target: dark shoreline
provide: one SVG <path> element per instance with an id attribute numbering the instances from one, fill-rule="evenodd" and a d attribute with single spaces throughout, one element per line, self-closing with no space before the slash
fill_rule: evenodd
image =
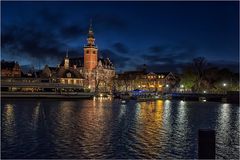
<path id="1" fill-rule="evenodd" d="M 204 100 L 212 102 L 219 102 L 228 103 L 239 104 L 239 92 L 236 93 L 232 94 L 193 94 L 185 93 L 171 94 L 171 98 L 175 100 L 194 101 L 200 101 Z"/>

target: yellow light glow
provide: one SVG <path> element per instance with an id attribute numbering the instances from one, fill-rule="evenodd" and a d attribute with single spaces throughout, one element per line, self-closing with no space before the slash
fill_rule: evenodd
<path id="1" fill-rule="evenodd" d="M 163 85 L 159 85 L 160 89 L 162 86 Z"/>

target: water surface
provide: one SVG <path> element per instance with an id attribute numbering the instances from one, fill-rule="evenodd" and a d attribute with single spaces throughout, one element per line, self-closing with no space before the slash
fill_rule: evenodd
<path id="1" fill-rule="evenodd" d="M 141 102 L 131 101 L 125 105 L 117 100 L 75 100 L 71 101 L 51 100 L 35 100 L 27 99 L 25 100 L 2 100 L 1 113 L 1 150 L 2 158 L 100 158 L 104 159 L 109 158 L 189 158 L 197 158 L 197 137 L 198 129 L 207 128 L 216 130 L 216 158 L 226 158 L 239 159 L 239 106 L 233 104 L 209 102 L 205 103 L 200 102 L 166 101 Z"/>

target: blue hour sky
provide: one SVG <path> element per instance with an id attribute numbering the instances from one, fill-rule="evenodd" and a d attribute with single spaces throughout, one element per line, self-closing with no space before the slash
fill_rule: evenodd
<path id="1" fill-rule="evenodd" d="M 113 61 L 118 71 L 133 70 L 145 63 L 150 71 L 170 71 L 177 72 L 194 58 L 201 56 L 206 58 L 210 64 L 220 67 L 226 67 L 238 72 L 239 56 L 239 5 L 237 1 L 227 2 L 160 2 L 83 2 L 80 1 L 76 2 L 1 2 L 1 59 L 18 61 L 22 65 L 32 65 L 37 68 L 46 65 L 55 66 L 61 62 L 68 48 L 70 57 L 77 57 L 83 55 L 83 46 L 86 42 L 90 19 L 92 19 L 96 42 L 99 49 L 99 56 L 108 57 Z"/>

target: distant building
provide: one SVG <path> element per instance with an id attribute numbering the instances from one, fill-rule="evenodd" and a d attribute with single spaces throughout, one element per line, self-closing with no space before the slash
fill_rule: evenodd
<path id="1" fill-rule="evenodd" d="M 87 41 L 87 45 L 84 46 L 84 56 L 75 58 L 69 58 L 67 53 L 65 57 L 59 66 L 55 67 L 50 67 L 46 65 L 41 74 L 41 78 L 48 78 L 52 80 L 50 81 L 55 81 L 64 84 L 70 84 L 83 86 L 86 89 L 93 91 L 108 92 L 112 90 L 113 79 L 115 75 L 115 69 L 113 64 L 109 58 L 103 59 L 104 58 L 99 58 L 98 53 L 98 49 L 95 43 L 94 33 L 93 32 L 92 25 L 90 25 Z"/>
<path id="2" fill-rule="evenodd" d="M 174 74 L 171 72 L 146 72 L 146 66 L 144 66 L 144 69 L 140 71 L 130 71 L 119 74 L 116 75 L 114 82 L 114 86 L 116 91 L 124 92 L 125 91 L 131 91 L 137 89 L 145 90 L 150 91 L 164 92 L 173 91 L 176 87 L 176 86 L 179 81 L 178 77 Z"/>
<path id="3" fill-rule="evenodd" d="M 18 63 L 19 62 L 11 61 L 6 61 L 2 60 L 1 63 L 1 76 L 2 78 L 9 77 L 7 78 L 21 77 L 21 69 Z"/>

